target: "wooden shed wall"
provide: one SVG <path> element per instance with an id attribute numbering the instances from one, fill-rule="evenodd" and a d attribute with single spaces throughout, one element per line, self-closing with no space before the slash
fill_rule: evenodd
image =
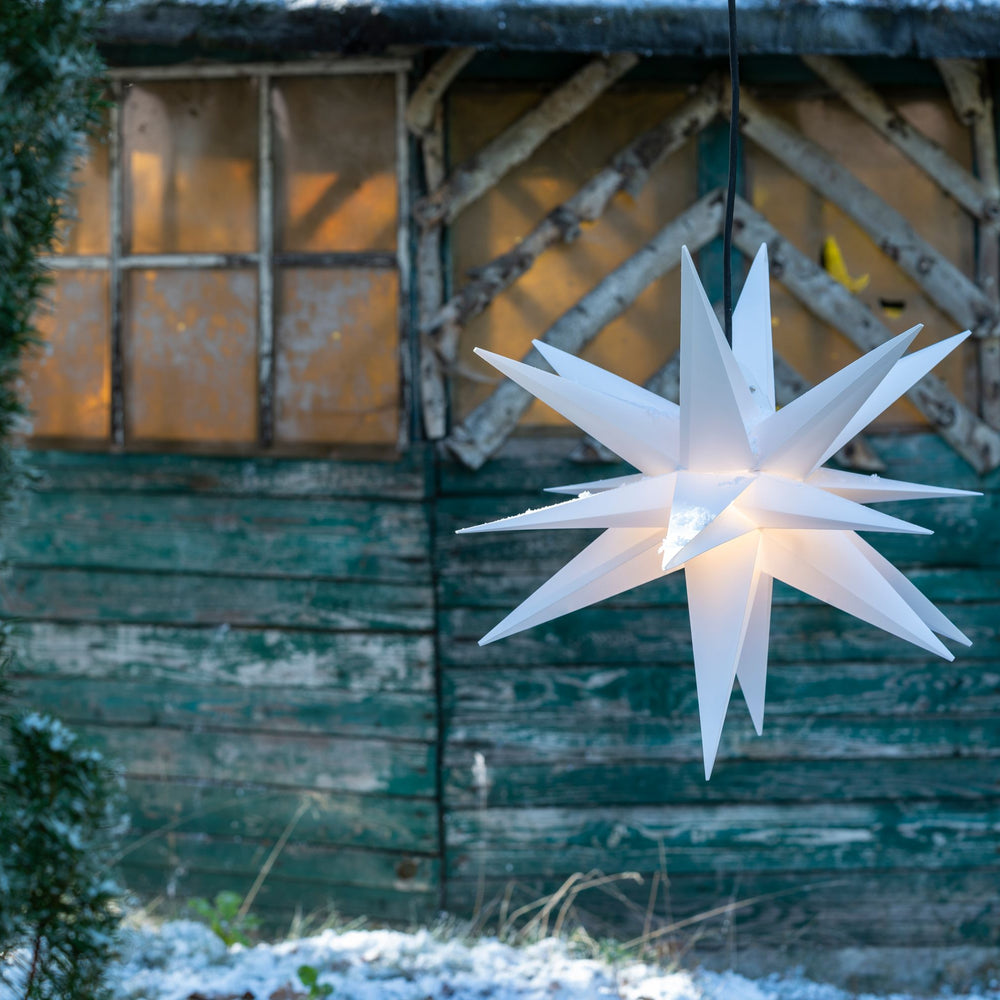
<path id="1" fill-rule="evenodd" d="M 26 499 L 8 549 L 14 569 L 3 583 L 2 615 L 17 620 L 18 686 L 27 704 L 59 713 L 125 766 L 134 832 L 122 861 L 126 883 L 143 894 L 188 897 L 229 889 L 245 894 L 283 831 L 291 834 L 259 896 L 258 908 L 286 915 L 338 902 L 347 910 L 405 919 L 430 912 L 437 903 L 440 876 L 436 754 L 438 749 L 429 527 L 427 522 L 428 468 L 419 447 L 393 465 L 34 452 L 30 459 L 41 475 Z"/>
<path id="2" fill-rule="evenodd" d="M 454 528 L 537 505 L 542 486 L 581 478 L 567 439 L 517 439 L 476 474 L 416 447 L 395 463 L 33 453 L 40 477 L 21 510 L 0 612 L 16 619 L 24 702 L 57 711 L 124 763 L 135 831 L 123 861 L 127 882 L 142 893 L 188 895 L 248 889 L 277 840 L 295 823 L 254 908 L 280 917 L 325 904 L 379 918 L 430 918 L 441 904 L 460 914 L 535 900 L 577 871 L 639 872 L 643 883 L 615 883 L 617 896 L 595 889 L 576 899 L 597 930 L 613 925 L 627 935 L 733 902 L 740 908 L 699 928 L 702 947 L 761 945 L 785 947 L 995 945 L 1000 941 L 1000 636 L 999 473 L 981 481 L 939 437 L 924 434 L 873 439 L 893 477 L 986 490 L 983 498 L 931 501 L 905 514 L 937 531 L 932 537 L 882 536 L 876 542 L 975 641 L 951 665 L 787 589 L 776 589 L 765 736 L 757 738 L 736 693 L 713 779 L 703 781 L 687 614 L 680 575 L 485 648 L 476 640 L 586 542 L 579 532 L 454 536 Z"/>

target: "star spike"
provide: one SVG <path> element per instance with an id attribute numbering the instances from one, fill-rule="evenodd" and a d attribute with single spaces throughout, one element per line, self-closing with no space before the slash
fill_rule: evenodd
<path id="1" fill-rule="evenodd" d="M 897 362 L 843 430 L 828 447 L 820 460 L 820 464 L 826 461 L 926 375 L 942 360 L 970 336 L 970 331 L 966 331 L 902 358 Z"/>
<path id="2" fill-rule="evenodd" d="M 533 340 L 533 345 L 558 375 L 612 397 L 641 406 L 650 407 L 675 420 L 679 420 L 679 409 L 678 405 L 642 387 L 540 340 Z"/>
<path id="3" fill-rule="evenodd" d="M 768 471 L 799 478 L 806 476 L 818 466 L 829 447 L 900 358 L 921 328 L 915 327 L 870 352 L 814 387 L 760 423 L 756 428 L 761 456 L 760 467 Z"/>
<path id="4" fill-rule="evenodd" d="M 657 550 L 661 533 L 640 529 L 613 528 L 606 531 L 532 594 L 478 642 L 484 645 L 606 599 L 662 576 Z"/>
<path id="5" fill-rule="evenodd" d="M 688 335 L 682 336 L 680 352 L 680 466 L 695 471 L 721 471 L 752 468 L 756 461 L 747 436 L 746 423 L 756 414 L 756 407 L 730 348 L 723 335 L 689 253 L 684 247 L 681 258 L 681 327 Z"/>
<path id="6" fill-rule="evenodd" d="M 648 474 L 658 474 L 676 469 L 677 457 L 669 447 L 669 434 L 665 432 L 665 419 L 662 413 L 621 400 L 531 366 L 475 347 L 475 353 L 518 384 L 580 427 L 626 461 Z"/>
<path id="7" fill-rule="evenodd" d="M 459 534 L 493 531 L 548 528 L 656 527 L 662 524 L 664 513 L 670 507 L 678 474 L 673 473 L 655 477 L 644 477 L 636 482 L 612 491 L 606 491 L 565 501 L 510 517 L 457 530 Z"/>
<path id="8" fill-rule="evenodd" d="M 732 352 L 746 378 L 752 395 L 763 415 L 775 412 L 775 395 L 768 258 L 766 244 L 762 244 L 751 266 L 732 317 Z"/>
<path id="9" fill-rule="evenodd" d="M 704 554 L 685 568 L 706 781 L 710 778 L 716 757 L 734 680 L 750 621 L 760 578 L 760 538 L 754 533 L 737 539 Z"/>

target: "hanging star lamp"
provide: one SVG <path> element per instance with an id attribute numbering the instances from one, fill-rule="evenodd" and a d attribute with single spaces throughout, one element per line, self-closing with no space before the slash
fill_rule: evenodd
<path id="1" fill-rule="evenodd" d="M 761 246 L 733 311 L 730 268 L 738 101 L 734 1 L 730 0 L 730 58 L 733 86 L 724 262 L 725 335 L 685 247 L 681 259 L 680 405 L 543 342 L 534 342 L 554 374 L 480 349 L 475 353 L 639 470 L 635 475 L 550 488 L 575 498 L 458 532 L 599 528 L 604 532 L 479 641 L 493 642 L 683 569 L 687 590 L 706 780 L 711 775 L 732 690 L 737 677 L 757 733 L 762 733 L 772 588 L 774 578 L 946 659 L 954 658 L 938 636 L 970 646 L 970 640 L 857 532 L 929 533 L 926 529 L 865 506 L 869 503 L 977 494 L 838 471 L 823 464 L 969 336 L 968 331 L 905 356 L 920 326 L 889 340 L 779 410 L 775 404 L 767 247 Z"/>

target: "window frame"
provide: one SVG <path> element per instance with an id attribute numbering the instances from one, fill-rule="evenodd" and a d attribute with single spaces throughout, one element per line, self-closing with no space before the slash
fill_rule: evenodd
<path id="1" fill-rule="evenodd" d="M 409 142 L 405 118 L 411 60 L 404 58 L 348 58 L 298 61 L 293 63 L 256 62 L 109 68 L 108 75 L 110 98 L 108 137 L 108 204 L 109 252 L 105 254 L 46 254 L 42 259 L 54 272 L 99 271 L 108 273 L 111 396 L 108 441 L 110 451 L 149 450 L 127 441 L 127 397 L 124 366 L 123 303 L 127 272 L 146 269 L 256 270 L 257 435 L 253 453 L 277 453 L 362 448 L 378 450 L 380 446 L 359 446 L 346 442 L 320 442 L 307 446 L 274 446 L 275 416 L 276 324 L 274 288 L 279 267 L 294 267 L 347 270 L 354 268 L 396 271 L 398 282 L 397 322 L 400 381 L 397 451 L 410 444 L 412 399 L 410 383 L 410 283 L 409 228 L 410 205 Z M 123 109 L 129 83 L 225 79 L 257 80 L 257 250 L 234 253 L 128 253 L 124 252 L 125 174 L 123 159 Z M 273 81 L 283 77 L 391 75 L 395 83 L 395 174 L 397 186 L 396 251 L 277 251 L 275 245 Z M 232 446 L 213 447 L 210 442 L 175 442 L 170 449 L 197 452 L 209 450 L 233 451 Z M 28 442 L 34 447 L 46 447 L 45 438 Z"/>

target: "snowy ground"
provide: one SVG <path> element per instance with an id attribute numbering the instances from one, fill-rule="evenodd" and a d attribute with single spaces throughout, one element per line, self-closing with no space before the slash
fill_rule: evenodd
<path id="1" fill-rule="evenodd" d="M 673 971 L 642 964 L 611 965 L 603 961 L 574 957 L 559 941 L 551 940 L 518 949 L 487 938 L 469 944 L 422 930 L 411 933 L 383 930 L 325 931 L 312 937 L 228 950 L 203 924 L 176 920 L 158 928 L 146 925 L 129 931 L 125 959 L 113 972 L 117 1000 L 222 1000 L 305 1000 L 308 996 L 297 976 L 298 967 L 309 964 L 319 972 L 319 983 L 332 985 L 329 1000 L 702 1000 L 860 1000 L 840 990 L 792 976 L 752 981 L 732 973 Z M 946 1000 L 1000 1000 L 1000 984 L 992 983 L 980 993 L 949 996 Z M 906 1000 L 897 993 L 891 1000 Z M 1 987 L 0 1000 L 8 1000 Z"/>

